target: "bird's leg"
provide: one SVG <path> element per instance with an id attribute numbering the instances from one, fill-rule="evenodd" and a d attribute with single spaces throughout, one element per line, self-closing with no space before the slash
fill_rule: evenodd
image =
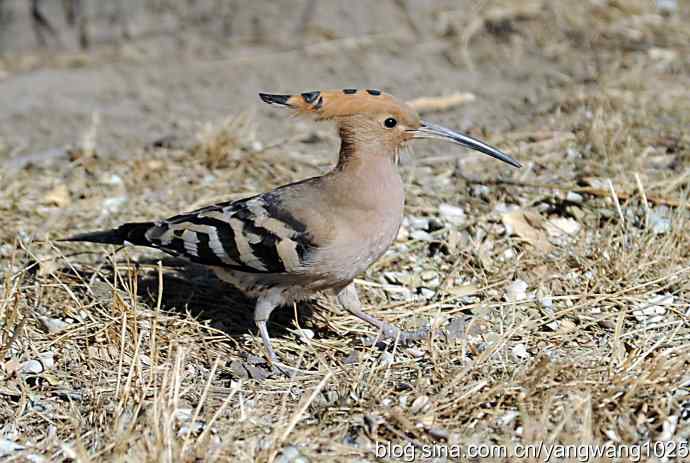
<path id="1" fill-rule="evenodd" d="M 336 295 L 338 301 L 342 306 L 346 310 L 358 318 L 376 327 L 382 334 L 385 338 L 398 339 L 399 344 L 406 344 L 410 342 L 427 336 L 431 331 L 429 325 L 417 330 L 407 331 L 403 331 L 395 326 L 374 317 L 363 311 L 357 293 L 354 283 L 350 283 Z"/>
<path id="2" fill-rule="evenodd" d="M 266 350 L 269 362 L 273 363 L 277 361 L 277 357 L 273 349 L 267 327 L 267 322 L 272 312 L 277 305 L 271 297 L 258 297 L 254 312 L 254 320 L 262 339 L 264 346 Z"/>
<path id="3" fill-rule="evenodd" d="M 271 342 L 267 327 L 268 320 L 272 312 L 282 301 L 278 298 L 271 294 L 264 296 L 260 296 L 257 300 L 254 312 L 254 320 L 262 339 L 267 355 L 270 364 L 278 369 L 282 373 L 289 377 L 293 377 L 296 373 L 302 371 L 284 364 L 279 361 Z"/>

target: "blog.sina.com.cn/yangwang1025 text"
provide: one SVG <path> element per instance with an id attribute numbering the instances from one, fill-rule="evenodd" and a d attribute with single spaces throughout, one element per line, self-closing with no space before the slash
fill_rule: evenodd
<path id="1" fill-rule="evenodd" d="M 545 462 L 567 459 L 582 462 L 586 462 L 602 458 L 640 462 L 644 458 L 653 457 L 659 459 L 672 458 L 687 459 L 690 455 L 690 447 L 687 442 L 665 441 L 626 445 L 610 445 L 575 444 L 571 445 L 537 443 L 529 444 L 515 444 L 509 447 L 504 445 L 488 444 L 421 444 L 415 445 L 410 442 L 397 444 L 389 442 L 377 442 L 375 446 L 375 453 L 377 458 L 387 458 L 410 462 L 426 459 L 444 458 L 454 461 L 462 461 L 468 459 L 503 459 L 507 458 L 524 459 L 534 459 Z"/>

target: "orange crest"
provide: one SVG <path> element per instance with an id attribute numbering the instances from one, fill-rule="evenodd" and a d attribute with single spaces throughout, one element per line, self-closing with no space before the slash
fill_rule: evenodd
<path id="1" fill-rule="evenodd" d="M 417 123 L 419 119 L 415 111 L 408 105 L 378 90 L 371 90 L 345 89 L 341 90 L 314 91 L 302 93 L 298 95 L 279 95 L 260 93 L 261 99 L 267 103 L 289 108 L 301 115 L 313 115 L 320 120 L 324 120 L 361 114 L 390 114 L 413 125 Z"/>

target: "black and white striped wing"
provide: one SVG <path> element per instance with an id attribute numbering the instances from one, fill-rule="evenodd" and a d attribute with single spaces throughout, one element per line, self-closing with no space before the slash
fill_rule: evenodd
<path id="1" fill-rule="evenodd" d="M 304 224 L 295 218 L 283 205 L 278 194 L 268 193 L 234 202 L 221 203 L 176 216 L 156 224 L 146 232 L 146 238 L 154 247 L 201 264 L 224 267 L 239 271 L 255 273 L 288 273 L 300 270 L 316 247 Z"/>

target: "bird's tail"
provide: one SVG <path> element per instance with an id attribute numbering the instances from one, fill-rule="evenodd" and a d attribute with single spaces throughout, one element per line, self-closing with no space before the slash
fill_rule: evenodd
<path id="1" fill-rule="evenodd" d="M 137 223 L 126 223 L 114 229 L 87 233 L 79 234 L 60 240 L 61 241 L 87 242 L 105 244 L 122 244 L 129 243 L 135 245 L 150 246 L 151 242 L 146 237 L 146 232 L 156 225 L 152 222 L 139 222 Z"/>

